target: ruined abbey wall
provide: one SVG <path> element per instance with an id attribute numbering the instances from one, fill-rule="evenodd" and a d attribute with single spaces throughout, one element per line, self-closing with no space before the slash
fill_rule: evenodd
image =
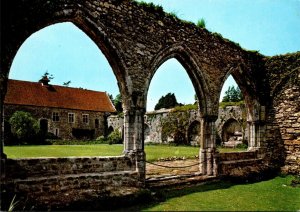
<path id="1" fill-rule="evenodd" d="M 171 141 L 163 141 L 162 134 L 162 129 L 163 121 L 168 118 L 170 113 L 172 113 L 172 109 L 160 109 L 162 110 L 147 112 L 144 118 L 145 124 L 144 129 L 145 133 L 144 140 L 145 143 L 167 143 Z M 245 115 L 245 108 L 237 106 L 228 106 L 224 108 L 219 108 L 218 118 L 215 123 L 216 127 L 217 137 L 223 142 L 222 138 L 222 134 L 224 130 L 224 126 L 228 121 L 232 120 L 236 120 L 242 129 L 243 137 L 247 142 L 248 136 L 247 121 Z M 190 111 L 185 111 L 188 115 L 186 134 L 189 140 L 189 143 L 194 146 L 199 146 L 199 137 L 191 139 L 190 140 L 189 133 L 198 134 L 200 132 L 189 132 L 191 125 L 196 122 L 197 125 L 200 125 L 200 114 L 195 110 L 188 110 Z M 115 130 L 122 132 L 123 127 L 124 123 L 124 117 L 116 115 L 112 115 L 108 117 L 108 128 L 111 127 Z"/>
<path id="2" fill-rule="evenodd" d="M 225 159 L 216 150 L 216 144 L 215 123 L 218 117 L 218 103 L 221 89 L 227 77 L 231 74 L 238 84 L 245 98 L 249 136 L 249 153 L 252 158 L 246 160 L 263 161 L 258 172 L 262 173 L 266 170 L 283 170 L 289 173 L 299 174 L 299 89 L 300 52 L 292 54 L 273 57 L 266 57 L 256 52 L 247 51 L 235 43 L 225 39 L 220 35 L 198 27 L 192 23 L 182 21 L 171 15 L 163 12 L 162 8 L 149 5 L 142 5 L 130 0 L 11 0 L 1 1 L 1 36 L 2 44 L 1 48 L 0 97 L 0 120 L 2 120 L 3 103 L 6 92 L 9 72 L 13 60 L 19 48 L 27 38 L 37 31 L 52 24 L 68 21 L 73 23 L 90 37 L 106 57 L 116 77 L 120 90 L 124 112 L 124 123 L 123 127 L 124 143 L 124 157 L 132 158 L 134 162 L 125 166 L 135 170 L 123 178 L 118 171 L 106 171 L 100 174 L 103 181 L 98 179 L 98 173 L 94 172 L 87 177 L 85 173 L 71 175 L 65 174 L 60 176 L 71 191 L 77 191 L 88 196 L 98 193 L 96 188 L 111 189 L 111 181 L 121 191 L 125 185 L 143 186 L 145 179 L 144 122 L 149 85 L 156 71 L 164 62 L 171 58 L 177 59 L 187 71 L 199 100 L 200 127 L 199 140 L 201 144 L 199 159 L 201 163 L 199 170 L 203 175 L 216 176 L 220 173 L 227 175 L 235 174 L 235 170 L 243 171 L 243 175 L 251 175 L 251 164 L 240 164 Z M 53 169 L 53 174 L 49 179 L 41 174 L 38 178 L 33 177 L 23 186 L 17 186 L 23 179 L 11 177 L 6 177 L 1 171 L 1 184 L 13 188 L 16 193 L 33 185 L 37 190 L 32 199 L 38 198 L 41 193 L 41 184 L 45 183 L 54 185 L 44 189 L 52 189 L 49 196 L 61 200 L 63 187 L 57 177 L 60 169 Z M 1 170 L 7 173 L 16 169 L 12 166 L 2 165 L 10 162 L 3 153 L 3 146 L 0 145 L 1 163 Z M 218 173 L 218 169 L 225 164 L 229 165 L 226 169 Z M 1 144 L 3 144 L 3 131 L 0 130 Z M 234 158 L 243 157 L 245 155 L 234 155 Z M 50 202 L 44 199 L 45 205 Z M 4 123 L 0 122 L 1 130 Z M 21 164 L 26 168 L 26 162 Z M 102 161 L 103 167 L 107 163 Z M 81 163 L 80 158 L 76 165 Z M 85 180 L 89 185 L 83 184 Z"/>
<path id="3" fill-rule="evenodd" d="M 283 171 L 287 173 L 298 174 L 300 173 L 300 51 L 296 54 L 289 54 L 266 59 L 266 64 L 269 80 L 270 78 L 270 98 L 271 98 L 268 117 L 268 121 L 266 139 L 268 154 L 272 154 L 276 156 L 275 162 L 281 159 L 280 163 Z"/>

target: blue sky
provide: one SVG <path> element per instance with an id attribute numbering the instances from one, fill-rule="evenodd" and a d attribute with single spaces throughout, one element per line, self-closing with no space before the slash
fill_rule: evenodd
<path id="1" fill-rule="evenodd" d="M 244 49 L 257 50 L 262 54 L 270 56 L 292 52 L 300 51 L 300 0 L 145 0 L 163 6 L 165 11 L 176 13 L 179 18 L 197 23 L 199 19 L 204 18 L 206 22 L 206 27 L 209 31 L 221 33 L 224 37 L 240 44 Z M 36 81 L 47 71 L 55 77 L 51 83 L 61 85 L 71 79 L 70 87 L 80 87 L 94 90 L 105 91 L 116 96 L 119 92 L 116 79 L 106 59 L 94 43 L 80 30 L 71 23 L 60 23 L 45 28 L 33 34 L 23 43 L 14 60 L 11 68 L 9 77 L 13 79 Z M 169 59 L 159 68 L 154 76 L 149 88 L 147 109 L 152 110 L 160 97 L 170 92 L 175 93 L 179 103 L 193 103 L 195 92 L 186 72 L 179 62 L 174 59 Z M 229 77 L 223 88 L 222 94 L 235 81 Z"/>

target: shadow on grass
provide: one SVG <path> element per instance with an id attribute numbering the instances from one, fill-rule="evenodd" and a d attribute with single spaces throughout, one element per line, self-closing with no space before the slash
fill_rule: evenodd
<path id="1" fill-rule="evenodd" d="M 170 199 L 196 193 L 206 192 L 216 190 L 228 189 L 233 186 L 240 185 L 245 185 L 254 184 L 258 182 L 267 181 L 275 178 L 277 176 L 284 177 L 286 176 L 281 176 L 274 172 L 271 174 L 260 176 L 255 175 L 249 178 L 242 179 L 234 178 L 227 179 L 223 179 L 219 181 L 209 182 L 203 184 L 193 185 L 187 185 L 175 186 L 170 188 L 158 189 L 150 189 L 142 195 L 136 203 L 129 207 L 115 210 L 116 211 L 135 211 L 148 210 L 153 207 L 160 203 L 168 201 Z"/>

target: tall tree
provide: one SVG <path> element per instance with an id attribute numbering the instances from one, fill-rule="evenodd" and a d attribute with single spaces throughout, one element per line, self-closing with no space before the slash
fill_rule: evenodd
<path id="1" fill-rule="evenodd" d="M 122 103 L 122 98 L 121 94 L 120 94 L 116 95 L 116 96 L 113 101 L 113 103 L 115 107 L 115 108 L 119 114 L 120 113 L 123 112 Z"/>
<path id="2" fill-rule="evenodd" d="M 157 104 L 155 106 L 155 110 L 158 110 L 162 108 L 166 108 L 167 109 L 172 108 L 178 105 L 179 105 L 175 96 L 174 93 L 169 93 L 165 96 L 162 96 L 159 100 Z"/>
<path id="3" fill-rule="evenodd" d="M 234 86 L 229 86 L 228 90 L 224 92 L 226 93 L 225 94 L 222 100 L 222 102 L 238 102 L 242 100 L 243 100 L 243 96 L 241 92 L 241 91 L 237 85 L 236 89 Z"/>

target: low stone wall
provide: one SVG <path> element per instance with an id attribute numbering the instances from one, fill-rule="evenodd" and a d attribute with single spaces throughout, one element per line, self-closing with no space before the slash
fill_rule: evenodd
<path id="1" fill-rule="evenodd" d="M 116 157 L 88 157 L 78 158 L 74 157 L 62 158 L 46 158 L 10 159 L 5 160 L 5 178 L 1 178 L 1 196 L 8 201 L 16 194 L 17 200 L 24 204 L 32 206 L 39 209 L 50 209 L 54 210 L 63 207 L 62 209 L 68 208 L 68 206 L 73 207 L 76 202 L 88 202 L 92 199 L 98 200 L 109 197 L 118 197 L 136 192 L 143 187 L 143 181 L 136 169 L 134 159 L 127 156 L 120 156 Z"/>
<path id="2" fill-rule="evenodd" d="M 258 157 L 258 155 L 256 151 L 251 151 L 247 152 L 243 152 L 225 153 L 220 153 L 219 156 L 219 176 L 222 177 L 240 179 L 248 179 L 255 175 L 259 174 L 264 168 L 262 164 L 263 160 L 262 159 Z"/>
<path id="3" fill-rule="evenodd" d="M 134 161 L 130 158 L 125 156 L 119 156 L 115 157 L 82 157 L 80 158 L 76 157 L 54 158 L 37 158 L 15 159 L 6 159 L 6 179 L 25 179 L 34 177 L 64 175 L 76 174 L 93 173 L 98 173 L 120 171 L 134 171 L 135 169 Z"/>

